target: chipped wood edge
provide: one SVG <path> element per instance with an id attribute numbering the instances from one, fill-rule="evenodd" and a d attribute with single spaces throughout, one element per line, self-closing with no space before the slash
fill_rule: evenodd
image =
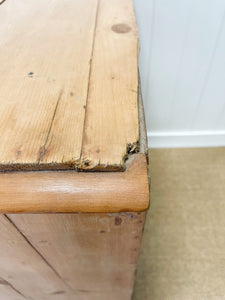
<path id="1" fill-rule="evenodd" d="M 133 211 L 137 212 L 147 210 L 149 206 L 149 189 L 146 154 L 134 154 L 127 162 L 127 168 L 125 172 L 93 172 L 85 173 L 81 172 L 61 171 L 54 172 L 50 171 L 38 172 L 9 172 L 0 174 L 0 213 L 40 213 L 55 212 L 59 213 L 68 212 L 104 212 L 115 213 Z"/>
<path id="2" fill-rule="evenodd" d="M 140 76 L 138 73 L 138 91 L 137 96 L 138 110 L 139 132 L 139 140 L 133 143 L 128 143 L 126 149 L 126 153 L 123 158 L 121 164 L 113 165 L 104 165 L 100 163 L 99 164 L 99 165 L 89 167 L 89 159 L 84 160 L 76 165 L 76 169 L 79 171 L 93 172 L 97 171 L 110 172 L 126 171 L 127 165 L 129 165 L 129 160 L 131 159 L 132 155 L 139 153 L 145 154 L 147 158 L 147 163 L 148 161 L 148 151 L 147 132 L 145 118 L 144 108 L 141 87 Z"/>
<path id="3" fill-rule="evenodd" d="M 140 75 L 139 78 L 138 94 L 137 98 L 138 106 L 139 130 L 139 140 L 134 143 L 128 143 L 126 153 L 122 160 L 121 164 L 109 165 L 104 165 L 100 164 L 90 168 L 89 165 L 89 160 L 84 158 L 80 159 L 76 159 L 60 163 L 56 162 L 46 163 L 31 163 L 15 164 L 12 162 L 8 162 L 4 164 L 0 164 L 0 172 L 21 171 L 40 171 L 70 170 L 90 172 L 95 172 L 99 171 L 104 172 L 114 172 L 125 171 L 127 167 L 127 163 L 133 154 L 142 153 L 146 154 L 148 157 L 148 152 L 147 135 L 145 119 L 144 109 L 141 90 Z"/>

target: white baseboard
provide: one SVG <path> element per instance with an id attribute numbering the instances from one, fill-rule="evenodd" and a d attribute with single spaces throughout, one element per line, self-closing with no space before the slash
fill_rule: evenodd
<path id="1" fill-rule="evenodd" d="M 149 148 L 165 148 L 198 147 L 208 147 L 225 146 L 225 131 L 195 131 L 173 132 L 154 132 L 148 131 L 148 144 Z"/>

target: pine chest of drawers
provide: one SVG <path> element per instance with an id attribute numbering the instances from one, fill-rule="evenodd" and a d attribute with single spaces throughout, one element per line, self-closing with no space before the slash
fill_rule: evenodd
<path id="1" fill-rule="evenodd" d="M 6 0 L 0 6 L 0 139 L 0 291 L 0 300 L 22 300 L 26 299 L 41 300 L 61 299 L 122 300 L 131 299 L 146 210 L 149 205 L 149 191 L 144 117 L 138 77 L 138 36 L 133 7 L 131 0 L 99 0 L 50 1 Z"/>

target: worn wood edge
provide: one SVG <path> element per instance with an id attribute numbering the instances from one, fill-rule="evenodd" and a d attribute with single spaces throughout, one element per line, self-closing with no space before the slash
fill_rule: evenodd
<path id="1" fill-rule="evenodd" d="M 125 172 L 92 172 L 86 173 L 82 172 L 62 171 L 52 172 L 54 171 L 24 172 L 8 172 L 0 174 L 0 212 L 5 213 L 28 212 L 33 213 L 58 212 L 121 212 L 144 211 L 148 209 L 149 205 L 149 187 L 147 169 L 147 160 L 145 154 L 136 154 L 131 157 L 127 163 L 127 168 Z"/>
<path id="2" fill-rule="evenodd" d="M 17 164 L 10 162 L 0 164 L 0 172 L 21 171 L 40 171 L 70 170 L 90 172 L 95 172 L 99 171 L 104 172 L 112 172 L 125 171 L 130 158 L 134 154 L 140 153 L 144 153 L 148 157 L 147 133 L 146 128 L 144 109 L 141 90 L 140 78 L 139 76 L 138 97 L 137 95 L 138 108 L 139 130 L 139 141 L 132 143 L 128 143 L 126 149 L 126 153 L 122 159 L 121 164 L 109 165 L 100 163 L 93 167 L 89 168 L 89 159 L 77 159 L 60 163 L 56 162 L 47 163 L 43 163 L 39 162 L 38 164 L 34 163 L 29 163 Z"/>
<path id="3" fill-rule="evenodd" d="M 139 78 L 138 95 L 138 99 L 139 117 L 139 128 L 140 144 L 139 149 L 140 153 L 144 153 L 146 156 L 147 160 L 148 178 L 150 187 L 151 181 L 149 170 L 149 163 L 148 144 L 147 131 L 145 117 L 143 100 L 142 95 L 141 84 L 140 75 L 139 73 Z"/>
<path id="4" fill-rule="evenodd" d="M 126 153 L 123 158 L 120 164 L 109 165 L 100 163 L 97 165 L 89 167 L 89 159 L 80 158 L 60 163 L 56 162 L 46 163 L 19 163 L 8 162 L 0 164 L 0 172 L 29 171 L 54 171 L 59 170 L 61 171 L 66 170 L 70 170 L 88 172 L 99 172 L 97 171 L 106 172 L 121 172 L 126 170 L 129 160 L 133 154 L 142 153 L 146 154 L 148 157 L 147 134 L 145 120 L 144 108 L 143 103 L 141 91 L 140 78 L 139 79 L 138 94 L 137 98 L 138 106 L 139 132 L 139 141 L 132 143 L 128 143 L 126 147 Z"/>
<path id="5" fill-rule="evenodd" d="M 66 170 L 70 170 L 88 172 L 99 172 L 97 171 L 106 172 L 122 172 L 126 170 L 130 160 L 134 154 L 141 153 L 146 155 L 148 163 L 148 150 L 147 133 L 146 126 L 144 109 L 141 88 L 140 75 L 139 77 L 139 81 L 137 98 L 138 106 L 139 132 L 139 141 L 132 143 L 128 143 L 126 149 L 126 153 L 122 159 L 121 164 L 109 165 L 100 163 L 97 165 L 89 167 L 89 159 L 77 159 L 60 163 L 56 162 L 46 163 L 34 163 L 14 164 L 13 162 L 9 162 L 4 164 L 0 164 L 0 172 L 21 171 L 54 171 L 58 170 L 61 171 Z"/>
<path id="6" fill-rule="evenodd" d="M 138 95 L 138 103 L 139 121 L 139 152 L 141 153 L 145 153 L 147 156 L 148 154 L 148 144 L 147 133 L 145 117 L 143 101 L 142 94 L 141 85 L 140 76 L 139 74 L 139 78 Z"/>
<path id="7" fill-rule="evenodd" d="M 95 171 L 125 171 L 127 167 L 128 164 L 129 166 L 129 161 L 133 154 L 141 153 L 146 155 L 147 159 L 147 163 L 148 161 L 148 146 L 147 133 L 145 117 L 143 101 L 142 94 L 140 76 L 138 73 L 138 91 L 137 96 L 138 110 L 139 132 L 139 138 L 136 142 L 130 143 L 127 144 L 126 149 L 126 153 L 123 158 L 121 162 L 121 164 L 115 165 L 106 165 L 100 163 L 97 165 L 89 167 L 89 161 L 88 159 L 84 160 L 79 164 L 77 164 L 77 170 L 84 171 L 92 172 Z"/>

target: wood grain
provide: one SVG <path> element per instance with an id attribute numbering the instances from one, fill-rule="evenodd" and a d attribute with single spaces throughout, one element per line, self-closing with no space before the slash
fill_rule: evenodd
<path id="1" fill-rule="evenodd" d="M 25 299 L 24 296 L 20 295 L 20 292 L 16 291 L 7 281 L 0 279 L 0 299 L 5 300 L 23 300 Z"/>
<path id="2" fill-rule="evenodd" d="M 72 289 L 68 287 L 60 277 L 46 262 L 18 231 L 8 219 L 4 215 L 0 215 L 0 228 L 1 226 L 0 235 L 0 299 L 21 300 L 21 299 L 46 300 L 50 299 L 71 300 L 76 299 L 76 291 L 72 291 Z"/>
<path id="3" fill-rule="evenodd" d="M 131 213 L 109 214 L 103 213 L 93 214 L 12 214 L 8 216 L 30 242 L 37 250 L 42 255 L 73 290 L 78 291 L 82 291 L 85 296 L 83 299 L 114 300 L 130 300 L 132 293 L 136 267 L 145 217 L 145 212 L 140 213 Z"/>
<path id="4" fill-rule="evenodd" d="M 124 158 L 129 151 L 138 151 L 137 144 L 138 140 L 137 77 L 138 34 L 131 0 L 114 1 L 99 0 L 49 1 L 40 0 L 36 2 L 8 0 L 1 5 L 0 14 L 0 78 L 1 82 L 0 91 L 0 135 L 1 139 L 0 148 L 0 170 L 35 170 L 58 169 L 87 169 L 112 170 L 120 171 L 124 169 Z"/>
<path id="5" fill-rule="evenodd" d="M 110 1 L 106 0 L 100 0 L 96 29 L 91 69 L 89 87 L 87 106 L 87 111 L 85 119 L 84 138 L 82 149 L 82 159 L 87 164 L 86 168 L 96 169 L 119 168 L 123 167 L 124 162 L 124 158 L 129 150 L 138 151 L 138 144 L 139 138 L 137 97 L 138 87 L 138 35 L 133 8 L 132 1 L 128 0 L 121 1 L 121 0 Z"/>
<path id="6" fill-rule="evenodd" d="M 89 76 L 90 63 L 97 7 L 97 0 L 71 1 L 47 1 L 42 0 L 33 2 L 24 0 L 20 1 L 8 0 L 1 6 L 0 13 L 0 74 L 1 83 L 0 90 L 0 113 L 1 117 L 0 124 L 0 169 L 4 170 L 11 169 L 39 169 L 47 167 L 52 168 L 68 168 L 79 160 L 82 142 L 83 128 Z"/>
<path id="7" fill-rule="evenodd" d="M 9 212 L 109 212 L 132 211 L 142 211 L 147 209 L 149 205 L 149 187 L 147 169 L 146 154 L 137 154 L 130 157 L 129 164 L 125 172 L 77 172 L 67 171 L 11 172 L 0 174 L 0 212 L 6 213 Z"/>

